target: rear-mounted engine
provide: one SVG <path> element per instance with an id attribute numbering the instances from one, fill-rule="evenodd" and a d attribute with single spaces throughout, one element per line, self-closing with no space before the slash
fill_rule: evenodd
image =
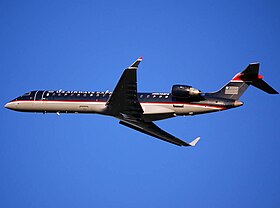
<path id="1" fill-rule="evenodd" d="M 196 89 L 191 86 L 183 85 L 174 85 L 172 86 L 172 90 L 171 92 L 172 96 L 180 98 L 185 98 L 198 97 L 203 93 L 200 90 Z"/>

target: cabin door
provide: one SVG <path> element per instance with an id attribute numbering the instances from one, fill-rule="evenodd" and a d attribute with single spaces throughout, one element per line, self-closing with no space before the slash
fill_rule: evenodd
<path id="1" fill-rule="evenodd" d="M 34 100 L 35 101 L 40 101 L 44 100 L 43 95 L 44 97 L 45 91 L 38 91 L 35 93 Z"/>

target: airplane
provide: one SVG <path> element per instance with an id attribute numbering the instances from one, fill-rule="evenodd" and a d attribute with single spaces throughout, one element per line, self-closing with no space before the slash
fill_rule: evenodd
<path id="1" fill-rule="evenodd" d="M 24 112 L 55 113 L 77 113 L 100 114 L 117 118 L 120 124 L 135 130 L 170 143 L 180 146 L 195 146 L 200 139 L 199 136 L 189 143 L 174 136 L 159 128 L 154 122 L 155 121 L 178 116 L 191 116 L 195 115 L 222 111 L 241 106 L 244 104 L 239 99 L 248 87 L 251 85 L 270 94 L 280 94 L 263 80 L 263 76 L 259 74 L 259 63 L 252 63 L 247 66 L 245 70 L 237 74 L 224 86 L 216 92 L 204 93 L 197 89 L 191 86 L 178 84 L 172 86 L 171 92 L 161 93 L 156 93 L 138 92 L 137 87 L 137 69 L 143 57 L 139 57 L 135 62 L 125 69 L 116 86 L 112 92 L 107 91 L 103 92 L 93 91 L 67 91 L 59 90 L 55 91 L 49 90 L 40 90 L 28 92 L 8 102 L 4 107 L 12 110 Z"/>

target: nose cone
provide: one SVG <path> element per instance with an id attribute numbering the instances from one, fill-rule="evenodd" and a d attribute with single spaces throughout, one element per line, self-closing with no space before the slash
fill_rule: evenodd
<path id="1" fill-rule="evenodd" d="M 244 103 L 238 100 L 237 99 L 234 103 L 235 108 L 236 107 L 244 105 L 242 104 Z"/>
<path id="2" fill-rule="evenodd" d="M 6 103 L 4 107 L 8 109 L 15 110 L 16 109 L 16 105 L 14 103 L 10 102 L 7 103 L 7 105 Z"/>

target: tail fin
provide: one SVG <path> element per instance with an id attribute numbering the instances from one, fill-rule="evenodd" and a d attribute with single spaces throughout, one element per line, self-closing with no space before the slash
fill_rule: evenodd
<path id="1" fill-rule="evenodd" d="M 211 95 L 216 97 L 228 99 L 238 100 L 246 90 L 247 89 L 249 85 L 254 85 L 253 86 L 262 90 L 270 94 L 279 94 L 278 92 L 269 85 L 263 80 L 263 76 L 259 74 L 259 63 L 250 63 L 245 70 L 233 77 L 233 79 L 222 88 L 218 91 L 213 93 L 210 93 Z"/>

